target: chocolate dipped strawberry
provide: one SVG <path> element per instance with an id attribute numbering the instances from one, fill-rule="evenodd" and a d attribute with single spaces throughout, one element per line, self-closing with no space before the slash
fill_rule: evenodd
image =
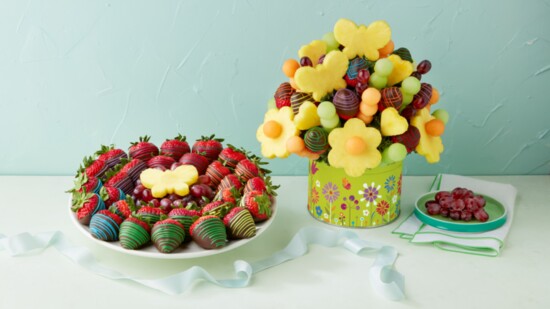
<path id="1" fill-rule="evenodd" d="M 180 134 L 172 139 L 168 139 L 160 145 L 160 154 L 171 157 L 177 162 L 185 153 L 190 153 L 190 147 L 186 140 L 186 137 Z"/>
<path id="2" fill-rule="evenodd" d="M 146 161 L 150 158 L 159 155 L 159 149 L 153 143 L 149 142 L 151 136 L 147 136 L 140 137 L 138 142 L 132 143 L 128 151 L 129 157 L 133 159 L 138 159 Z"/>
<path id="3" fill-rule="evenodd" d="M 210 136 L 203 136 L 193 144 L 192 148 L 192 152 L 195 153 L 200 154 L 207 158 L 209 162 L 211 162 L 217 159 L 219 155 L 223 148 L 222 141 L 223 143 L 223 139 L 215 138 L 215 134 Z"/>

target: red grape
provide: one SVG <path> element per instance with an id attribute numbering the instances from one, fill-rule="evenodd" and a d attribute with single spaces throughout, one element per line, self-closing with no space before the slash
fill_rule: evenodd
<path id="1" fill-rule="evenodd" d="M 435 196 L 435 200 L 439 202 L 442 198 L 447 197 L 451 197 L 451 194 L 449 192 L 445 191 L 440 191 L 438 192 L 437 192 Z"/>
<path id="2" fill-rule="evenodd" d="M 141 194 L 141 200 L 142 200 L 146 203 L 150 202 L 153 198 L 153 196 L 151 190 L 146 188 L 146 189 L 143 190 Z"/>
<path id="3" fill-rule="evenodd" d="M 464 210 L 461 213 L 460 219 L 467 222 L 472 220 L 473 214 L 472 216 L 472 212 Z"/>
<path id="4" fill-rule="evenodd" d="M 466 198 L 465 201 L 465 210 L 466 210 L 473 213 L 474 212 L 478 210 L 480 208 L 474 198 Z"/>
<path id="5" fill-rule="evenodd" d="M 370 76 L 370 72 L 366 69 L 362 69 L 358 71 L 357 78 L 358 82 L 362 83 L 363 84 L 368 84 L 368 83 Z"/>
<path id="6" fill-rule="evenodd" d="M 459 211 L 452 211 L 449 213 L 449 217 L 453 220 L 459 220 L 461 216 L 461 212 Z"/>
<path id="7" fill-rule="evenodd" d="M 160 200 L 160 206 L 159 206 L 162 211 L 166 214 L 170 212 L 171 209 L 172 211 L 172 205 L 173 203 L 171 199 L 165 197 Z"/>
<path id="8" fill-rule="evenodd" d="M 486 204 L 486 202 L 483 196 L 479 195 L 476 195 L 473 197 L 476 202 L 479 208 L 480 207 L 484 207 Z"/>
<path id="9" fill-rule="evenodd" d="M 428 214 L 433 215 L 437 215 L 440 213 L 441 209 L 441 208 L 440 204 L 433 200 L 426 202 L 426 204 L 425 204 Z"/>
<path id="10" fill-rule="evenodd" d="M 173 163 L 172 164 L 170 168 L 170 170 L 174 170 L 178 167 L 184 164 L 180 162 L 175 162 Z"/>
<path id="11" fill-rule="evenodd" d="M 485 222 L 490 218 L 484 208 L 486 201 L 482 195 L 475 195 L 473 191 L 466 188 L 457 187 L 450 191 L 440 191 L 435 194 L 435 200 L 427 201 L 425 204 L 428 214 L 432 215 L 436 215 L 438 214 L 444 217 L 449 217 L 454 220 L 461 220 L 466 222 L 475 219 L 481 222 Z"/>
<path id="12" fill-rule="evenodd" d="M 310 58 L 308 57 L 302 57 L 300 60 L 300 64 L 302 67 L 309 66 L 313 66 L 313 64 Z"/>
<path id="13" fill-rule="evenodd" d="M 465 204 L 463 200 L 461 199 L 455 199 L 451 202 L 450 209 L 450 210 L 454 212 L 458 212 L 462 211 L 465 207 Z"/>
<path id="14" fill-rule="evenodd" d="M 324 61 L 326 55 L 322 55 L 318 60 L 318 64 L 322 64 Z"/>
<path id="15" fill-rule="evenodd" d="M 160 207 L 160 203 L 159 199 L 154 198 L 152 199 L 148 202 L 148 205 L 156 208 Z"/>
<path id="16" fill-rule="evenodd" d="M 422 76 L 419 72 L 415 71 L 411 74 L 411 76 L 416 78 L 420 81 Z"/>
<path id="17" fill-rule="evenodd" d="M 430 61 L 428 60 L 424 60 L 420 62 L 417 67 L 417 72 L 423 75 L 428 73 L 430 71 L 431 67 L 432 66 Z"/>
<path id="18" fill-rule="evenodd" d="M 205 197 L 212 200 L 214 191 L 207 185 L 205 184 L 196 184 L 190 187 L 190 193 L 194 198 L 198 199 L 202 199 L 202 197 Z"/>
<path id="19" fill-rule="evenodd" d="M 485 222 L 488 221 L 489 217 L 486 211 L 482 208 L 480 208 L 474 213 L 474 217 L 479 221 L 481 222 Z"/>

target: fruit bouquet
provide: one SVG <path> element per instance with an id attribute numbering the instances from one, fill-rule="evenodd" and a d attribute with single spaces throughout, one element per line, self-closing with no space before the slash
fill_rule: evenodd
<path id="1" fill-rule="evenodd" d="M 76 221 L 87 230 L 93 238 L 108 242 L 117 242 L 124 249 L 135 250 L 155 246 L 160 253 L 185 252 L 192 241 L 202 249 L 216 249 L 224 247 L 230 242 L 255 236 L 259 225 L 269 220 L 274 211 L 274 199 L 276 186 L 271 186 L 270 171 L 264 168 L 260 158 L 241 148 L 222 144 L 223 140 L 212 135 L 200 138 L 190 145 L 184 136 L 179 135 L 163 142 L 159 147 L 151 142 L 147 136 L 141 138 L 130 146 L 127 151 L 113 146 L 103 146 L 93 155 L 86 158 L 77 173 L 74 187 L 67 192 L 72 193 L 72 209 Z"/>
<path id="2" fill-rule="evenodd" d="M 326 34 L 320 40 L 314 40 L 300 48 L 298 52 L 299 60 L 289 59 L 284 62 L 282 70 L 289 80 L 280 84 L 269 104 L 263 122 L 257 130 L 257 138 L 261 144 L 262 155 L 268 158 L 284 158 L 294 154 L 344 170 L 351 177 L 358 177 L 368 170 L 402 161 L 412 151 L 424 156 L 429 163 L 437 163 L 444 148 L 441 137 L 449 117 L 445 109 L 433 110 L 433 105 L 438 102 L 439 94 L 436 88 L 422 80 L 432 67 L 428 59 L 416 63 L 407 47 L 394 48 L 389 25 L 384 21 L 376 21 L 367 26 L 358 24 L 346 19 L 336 21 L 333 31 Z"/>

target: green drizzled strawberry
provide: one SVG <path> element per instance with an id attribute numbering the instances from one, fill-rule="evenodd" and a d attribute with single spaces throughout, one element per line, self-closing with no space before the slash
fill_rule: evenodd
<path id="1" fill-rule="evenodd" d="M 239 239 L 245 238 L 249 238 L 255 236 L 256 232 L 256 228 L 254 220 L 248 209 L 241 207 L 234 207 L 223 219 L 224 225 L 228 228 L 230 238 Z"/>
<path id="2" fill-rule="evenodd" d="M 119 237 L 121 246 L 126 249 L 133 250 L 138 249 L 142 247 L 147 244 L 150 240 L 150 226 L 146 222 L 139 219 L 135 217 L 129 217 L 123 221 L 120 227 Z"/>
<path id="3" fill-rule="evenodd" d="M 137 216 L 138 214 L 142 220 L 150 224 L 153 224 L 160 220 L 161 216 L 163 213 L 161 209 L 159 208 L 148 206 L 143 206 L 145 207 L 141 207 L 137 212 Z"/>
<path id="4" fill-rule="evenodd" d="M 228 203 L 221 201 L 215 201 L 205 205 L 202 209 L 201 213 L 203 216 L 208 215 L 214 215 L 220 218 L 223 218 L 235 205 L 232 203 Z"/>
<path id="5" fill-rule="evenodd" d="M 158 222 L 153 225 L 152 232 L 152 239 L 153 243 L 158 250 L 163 253 L 171 253 L 181 245 L 184 239 L 185 235 L 185 229 L 183 225 L 176 220 L 168 218 Z"/>
<path id="6" fill-rule="evenodd" d="M 205 249 L 215 249 L 223 247 L 227 244 L 227 236 L 226 229 L 221 219 L 215 216 L 210 215 L 208 216 L 203 216 L 198 219 L 191 225 L 190 229 L 190 233 L 194 241 L 201 247 Z"/>
<path id="7" fill-rule="evenodd" d="M 198 217 L 200 217 L 200 211 L 183 208 L 177 208 L 170 211 L 168 215 L 169 218 L 176 220 L 181 223 L 184 227 L 185 237 L 184 241 L 190 241 L 191 237 L 189 232 L 189 228 Z"/>

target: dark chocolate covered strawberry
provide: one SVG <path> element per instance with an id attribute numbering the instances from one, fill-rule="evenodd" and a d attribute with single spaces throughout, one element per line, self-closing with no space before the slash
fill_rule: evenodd
<path id="1" fill-rule="evenodd" d="M 132 143 L 128 151 L 129 157 L 146 161 L 150 158 L 159 155 L 159 149 L 153 143 L 149 142 L 151 136 L 147 136 L 140 137 L 138 142 Z"/>
<path id="2" fill-rule="evenodd" d="M 210 136 L 203 136 L 193 144 L 192 148 L 192 152 L 200 154 L 207 158 L 209 162 L 211 162 L 217 159 L 219 155 L 223 148 L 222 141 L 223 143 L 223 139 L 215 138 L 215 134 Z"/>
<path id="3" fill-rule="evenodd" d="M 190 153 L 190 147 L 187 141 L 186 142 L 186 137 L 179 134 L 178 136 L 172 139 L 168 139 L 160 145 L 160 154 L 171 157 L 177 162 L 185 153 Z"/>

